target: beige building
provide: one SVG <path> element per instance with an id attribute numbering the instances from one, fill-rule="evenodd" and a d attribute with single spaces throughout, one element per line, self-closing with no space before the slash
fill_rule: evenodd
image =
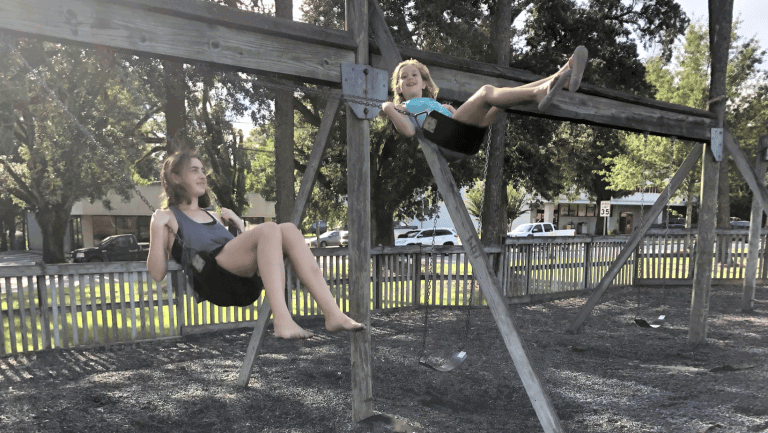
<path id="1" fill-rule="evenodd" d="M 149 228 L 152 212 L 144 202 L 134 193 L 130 201 L 124 201 L 122 197 L 112 193 L 108 197 L 111 203 L 112 210 L 105 209 L 101 200 L 92 203 L 85 201 L 76 202 L 72 209 L 69 231 L 65 244 L 65 252 L 82 247 L 91 247 L 98 244 L 103 238 L 111 235 L 132 233 L 136 235 L 140 242 L 149 242 Z M 259 194 L 249 193 L 247 197 L 250 206 L 242 217 L 246 221 L 246 226 L 275 219 L 275 203 L 267 201 Z M 137 186 L 142 194 L 154 208 L 160 208 L 161 185 Z M 28 219 L 30 249 L 42 249 L 42 238 L 40 230 L 31 212 Z"/>

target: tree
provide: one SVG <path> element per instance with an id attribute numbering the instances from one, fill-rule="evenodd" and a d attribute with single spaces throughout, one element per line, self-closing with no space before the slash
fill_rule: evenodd
<path id="1" fill-rule="evenodd" d="M 726 124 L 748 154 L 754 153 L 758 137 L 762 132 L 759 126 L 768 113 L 768 74 L 755 68 L 763 61 L 765 54 L 754 39 L 743 40 L 737 36 L 738 22 L 734 26 L 731 58 L 727 71 L 728 76 L 726 94 L 730 103 L 726 106 Z M 667 61 L 659 56 L 648 59 L 646 80 L 656 89 L 654 97 L 664 101 L 704 109 L 708 101 L 710 64 L 708 30 L 704 24 L 697 22 L 689 25 L 684 42 L 674 49 L 674 56 Z M 643 136 L 627 133 L 623 139 L 627 153 L 606 160 L 612 167 L 606 173 L 612 188 L 629 189 L 642 185 L 640 179 L 644 173 L 648 185 L 663 188 L 693 147 L 691 142 L 649 136 L 646 145 Z M 739 172 L 732 167 L 728 170 L 732 187 L 730 197 L 734 215 L 748 220 L 751 206 L 751 193 Z M 677 195 L 686 197 L 688 205 L 687 218 L 690 227 L 694 196 L 698 194 L 700 169 L 694 168 Z"/>
<path id="2" fill-rule="evenodd" d="M 567 58 L 575 47 L 572 41 L 586 44 L 594 56 L 586 77 L 587 82 L 643 95 L 649 95 L 651 88 L 643 79 L 644 68 L 638 57 L 636 40 L 668 47 L 673 38 L 684 30 L 688 20 L 674 1 L 640 1 L 627 4 L 619 0 L 602 0 L 583 5 L 567 0 L 513 0 L 509 26 L 525 11 L 528 17 L 522 30 L 509 29 L 513 48 L 511 66 L 543 73 L 556 70 Z M 584 189 L 596 197 L 611 196 L 597 171 L 605 168 L 601 158 L 622 152 L 617 133 L 599 128 L 576 127 L 568 128 L 559 123 L 510 114 L 504 163 L 504 184 L 512 184 L 547 197 L 554 197 L 573 188 Z M 382 1 L 382 9 L 397 44 L 496 64 L 496 55 L 490 35 L 495 34 L 499 3 L 494 1 L 439 0 L 435 2 L 407 2 L 403 0 Z M 407 140 L 388 136 L 388 128 L 372 127 L 372 206 L 374 243 L 392 243 L 391 223 L 394 218 L 420 213 L 422 194 L 433 189 L 431 175 L 424 176 L 419 153 Z M 302 8 L 306 22 L 343 29 L 343 2 L 310 0 Z M 482 173 L 485 160 L 453 165 L 451 170 L 462 187 Z M 576 140 L 569 136 L 571 129 L 577 133 Z M 399 151 L 397 158 L 391 158 L 395 148 Z M 478 158 L 487 158 L 483 151 Z M 414 172 L 420 176 L 409 177 Z"/>
<path id="3" fill-rule="evenodd" d="M 23 212 L 22 208 L 18 206 L 8 194 L 3 194 L 0 190 L 0 251 L 15 250 L 21 246 L 16 245 L 16 230 L 17 218 L 23 217 Z"/>
<path id="4" fill-rule="evenodd" d="M 2 119 L 13 119 L 14 130 L 13 139 L 9 141 L 6 136 L 0 154 L 1 174 L 6 192 L 25 204 L 34 212 L 43 234 L 43 257 L 46 262 L 64 261 L 63 245 L 72 206 L 76 201 L 86 199 L 93 201 L 100 199 L 111 189 L 127 198 L 132 181 L 127 161 L 137 158 L 141 143 L 133 139 L 149 119 L 133 103 L 128 92 L 113 68 L 126 68 L 125 62 L 99 62 L 94 50 L 31 40 L 5 40 L 8 54 L 0 62 L 0 84 L 3 93 L 12 97 L 10 104 L 6 104 Z"/>
<path id="5" fill-rule="evenodd" d="M 504 212 L 505 220 L 505 231 L 509 231 L 514 220 L 518 218 L 530 210 L 529 205 L 530 197 L 526 191 L 521 188 L 516 188 L 511 185 L 507 185 L 506 189 L 506 199 L 507 205 Z M 482 231 L 484 193 L 485 189 L 483 185 L 483 181 L 477 181 L 473 187 L 467 190 L 465 203 L 468 213 L 480 223 Z"/>

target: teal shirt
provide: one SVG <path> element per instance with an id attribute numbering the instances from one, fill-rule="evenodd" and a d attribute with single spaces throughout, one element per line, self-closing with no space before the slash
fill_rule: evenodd
<path id="1" fill-rule="evenodd" d="M 418 98 L 414 98 L 405 102 L 405 107 L 407 111 L 415 116 L 419 127 L 423 126 L 424 119 L 429 112 L 433 111 L 437 111 L 449 117 L 452 117 L 452 113 L 436 100 L 431 98 L 423 97 Z"/>

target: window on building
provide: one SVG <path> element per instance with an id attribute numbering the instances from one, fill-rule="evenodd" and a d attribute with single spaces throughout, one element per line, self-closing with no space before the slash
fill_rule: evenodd
<path id="1" fill-rule="evenodd" d="M 137 217 L 133 216 L 116 216 L 115 219 L 116 230 L 116 234 L 137 234 Z"/>
<path id="2" fill-rule="evenodd" d="M 98 215 L 92 217 L 93 231 L 93 240 L 96 245 L 101 242 L 104 238 L 117 234 L 117 231 L 114 218 L 111 216 L 104 216 Z"/>
<path id="3" fill-rule="evenodd" d="M 83 241 L 82 220 L 82 216 L 75 216 L 70 219 L 70 226 L 71 248 L 74 249 L 83 248 L 84 244 Z"/>
<path id="4" fill-rule="evenodd" d="M 137 216 L 137 228 L 138 226 L 137 236 L 138 242 L 149 242 L 150 238 L 150 230 L 151 216 Z"/>

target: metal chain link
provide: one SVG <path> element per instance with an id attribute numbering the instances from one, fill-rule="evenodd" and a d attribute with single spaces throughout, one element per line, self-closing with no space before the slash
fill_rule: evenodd
<path id="1" fill-rule="evenodd" d="M 670 216 L 669 214 L 671 197 L 671 191 L 670 187 L 672 176 L 669 177 L 669 182 L 666 189 L 667 190 L 666 205 L 666 217 L 665 228 L 663 237 L 664 241 L 664 250 L 666 254 L 668 247 L 671 253 L 671 246 L 668 246 L 669 220 Z M 665 258 L 664 263 L 662 268 L 663 272 L 662 277 L 662 313 L 666 308 L 666 294 L 667 288 L 666 281 L 667 261 Z M 669 163 L 667 169 L 667 175 L 669 176 L 673 169 L 675 147 L 676 137 L 672 136 L 670 140 L 670 152 Z"/>

